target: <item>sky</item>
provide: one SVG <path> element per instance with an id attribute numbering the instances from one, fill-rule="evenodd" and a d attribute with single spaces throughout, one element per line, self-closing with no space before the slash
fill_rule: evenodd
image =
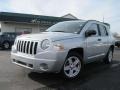
<path id="1" fill-rule="evenodd" d="M 80 19 L 89 20 L 89 19 L 103 21 L 103 17 L 105 22 L 110 23 L 112 32 L 116 32 L 120 34 L 120 4 L 120 0 L 0 0 L 0 12 L 13 12 L 20 13 L 35 14 L 39 15 L 54 16 L 60 17 L 69 13 L 70 13 Z"/>

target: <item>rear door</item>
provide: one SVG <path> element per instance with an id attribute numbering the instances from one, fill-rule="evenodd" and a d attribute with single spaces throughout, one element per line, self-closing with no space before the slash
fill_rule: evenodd
<path id="1" fill-rule="evenodd" d="M 102 44 L 101 49 L 101 53 L 105 53 L 104 54 L 108 51 L 109 45 L 109 40 L 108 42 L 109 38 L 109 34 L 106 27 L 104 25 L 100 24 L 99 23 L 99 27 L 101 38 L 102 43 L 101 46 Z"/>

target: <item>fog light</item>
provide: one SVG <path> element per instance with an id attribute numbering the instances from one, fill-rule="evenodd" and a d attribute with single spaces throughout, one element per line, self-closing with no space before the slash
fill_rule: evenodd
<path id="1" fill-rule="evenodd" d="M 40 69 L 44 71 L 47 71 L 48 69 L 48 65 L 44 63 L 40 64 Z"/>

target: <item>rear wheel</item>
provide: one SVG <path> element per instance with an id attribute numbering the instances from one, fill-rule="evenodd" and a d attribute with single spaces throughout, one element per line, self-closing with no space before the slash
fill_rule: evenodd
<path id="1" fill-rule="evenodd" d="M 107 54 L 105 59 L 104 60 L 106 64 L 108 64 L 112 62 L 113 58 L 113 50 L 110 48 Z"/>
<path id="2" fill-rule="evenodd" d="M 69 54 L 68 55 L 65 62 L 64 63 L 62 70 L 62 73 L 64 77 L 68 79 L 72 79 L 77 78 L 80 74 L 82 66 L 82 61 L 81 63 L 82 59 L 81 56 L 77 53 L 76 52 L 72 52 Z"/>

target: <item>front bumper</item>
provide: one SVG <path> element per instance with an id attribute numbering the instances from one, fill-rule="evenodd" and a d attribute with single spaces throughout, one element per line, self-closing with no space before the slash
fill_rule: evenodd
<path id="1" fill-rule="evenodd" d="M 16 52 L 11 52 L 11 58 L 13 63 L 18 65 L 32 70 L 32 71 L 39 72 L 56 72 L 54 73 L 60 72 L 60 71 L 62 67 L 64 62 L 67 55 L 67 52 L 63 51 L 56 52 L 54 51 L 51 52 L 47 51 L 48 52 L 44 52 L 34 55 L 36 56 L 27 55 L 22 53 Z"/>

